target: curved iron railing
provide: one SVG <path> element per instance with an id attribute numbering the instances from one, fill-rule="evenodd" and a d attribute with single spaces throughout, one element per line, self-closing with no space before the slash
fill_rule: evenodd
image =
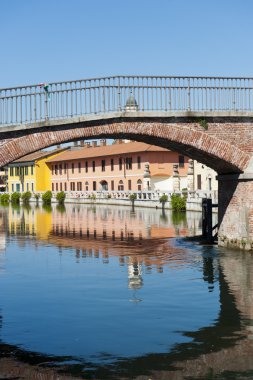
<path id="1" fill-rule="evenodd" d="M 147 111 L 175 112 L 182 111 L 231 111 L 236 112 L 253 111 L 253 78 L 205 77 L 120 76 L 86 79 L 63 82 L 45 83 L 27 86 L 0 89 L 0 126 L 20 124 L 25 124 L 54 119 L 64 119 L 82 115 L 101 114 L 113 112 L 134 111 L 142 112 Z"/>

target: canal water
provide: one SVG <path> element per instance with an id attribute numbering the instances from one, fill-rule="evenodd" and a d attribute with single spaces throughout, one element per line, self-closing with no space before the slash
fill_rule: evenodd
<path id="1" fill-rule="evenodd" d="M 213 246 L 200 245 L 193 237 L 201 233 L 201 217 L 200 213 L 174 214 L 169 211 L 126 207 L 85 205 L 68 205 L 64 207 L 52 206 L 0 207 L 0 378 L 49 380 L 54 379 L 153 379 L 253 379 L 253 259 L 250 253 L 235 252 Z"/>

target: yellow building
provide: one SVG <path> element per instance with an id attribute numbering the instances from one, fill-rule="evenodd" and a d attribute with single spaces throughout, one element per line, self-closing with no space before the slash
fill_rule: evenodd
<path id="1" fill-rule="evenodd" d="M 23 192 L 27 191 L 34 192 L 40 192 L 44 191 L 51 190 L 51 173 L 50 168 L 46 162 L 48 160 L 55 157 L 68 148 L 59 148 L 49 151 L 41 151 L 30 154 L 23 157 L 13 162 L 8 165 L 8 192 Z"/>

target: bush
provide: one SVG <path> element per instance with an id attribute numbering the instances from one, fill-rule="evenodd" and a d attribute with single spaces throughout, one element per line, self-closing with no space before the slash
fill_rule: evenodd
<path id="1" fill-rule="evenodd" d="M 36 193 L 34 195 L 35 200 L 38 201 L 40 197 L 40 194 Z"/>
<path id="2" fill-rule="evenodd" d="M 65 198 L 66 198 L 66 194 L 62 191 L 60 192 L 58 192 L 56 196 L 56 198 L 58 202 L 59 205 L 60 203 L 60 205 L 64 204 Z"/>
<path id="3" fill-rule="evenodd" d="M 51 203 L 52 196 L 52 192 L 50 191 L 46 191 L 42 196 L 42 200 L 44 205 L 50 205 Z"/>
<path id="4" fill-rule="evenodd" d="M 3 195 L 2 193 L 0 200 L 2 204 L 6 204 L 9 203 L 10 197 L 10 195 L 6 193 L 4 193 Z"/>
<path id="5" fill-rule="evenodd" d="M 180 194 L 172 194 L 171 199 L 171 206 L 174 211 L 185 211 L 186 209 L 186 198 L 184 195 L 182 198 Z"/>
<path id="6" fill-rule="evenodd" d="M 27 192 L 22 193 L 21 198 L 24 204 L 25 203 L 29 203 L 31 196 L 32 195 L 31 192 L 27 191 Z"/>
<path id="7" fill-rule="evenodd" d="M 168 195 L 164 194 L 159 198 L 159 202 L 163 204 L 164 205 L 168 200 Z"/>
<path id="8" fill-rule="evenodd" d="M 133 194 L 130 194 L 129 198 L 131 201 L 135 201 L 137 198 L 137 197 L 136 193 L 131 193 Z"/>
<path id="9" fill-rule="evenodd" d="M 96 195 L 94 194 L 92 194 L 87 197 L 92 200 L 96 200 Z"/>
<path id="10" fill-rule="evenodd" d="M 15 204 L 19 204 L 21 196 L 22 195 L 18 192 L 15 192 L 11 194 L 11 203 Z"/>

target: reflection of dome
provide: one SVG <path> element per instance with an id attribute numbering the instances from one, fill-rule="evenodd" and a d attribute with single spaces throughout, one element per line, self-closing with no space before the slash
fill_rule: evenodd
<path id="1" fill-rule="evenodd" d="M 128 280 L 129 278 L 128 286 L 130 289 L 134 289 L 136 290 L 141 288 L 143 284 L 141 264 L 137 263 L 130 263 L 128 266 Z"/>

